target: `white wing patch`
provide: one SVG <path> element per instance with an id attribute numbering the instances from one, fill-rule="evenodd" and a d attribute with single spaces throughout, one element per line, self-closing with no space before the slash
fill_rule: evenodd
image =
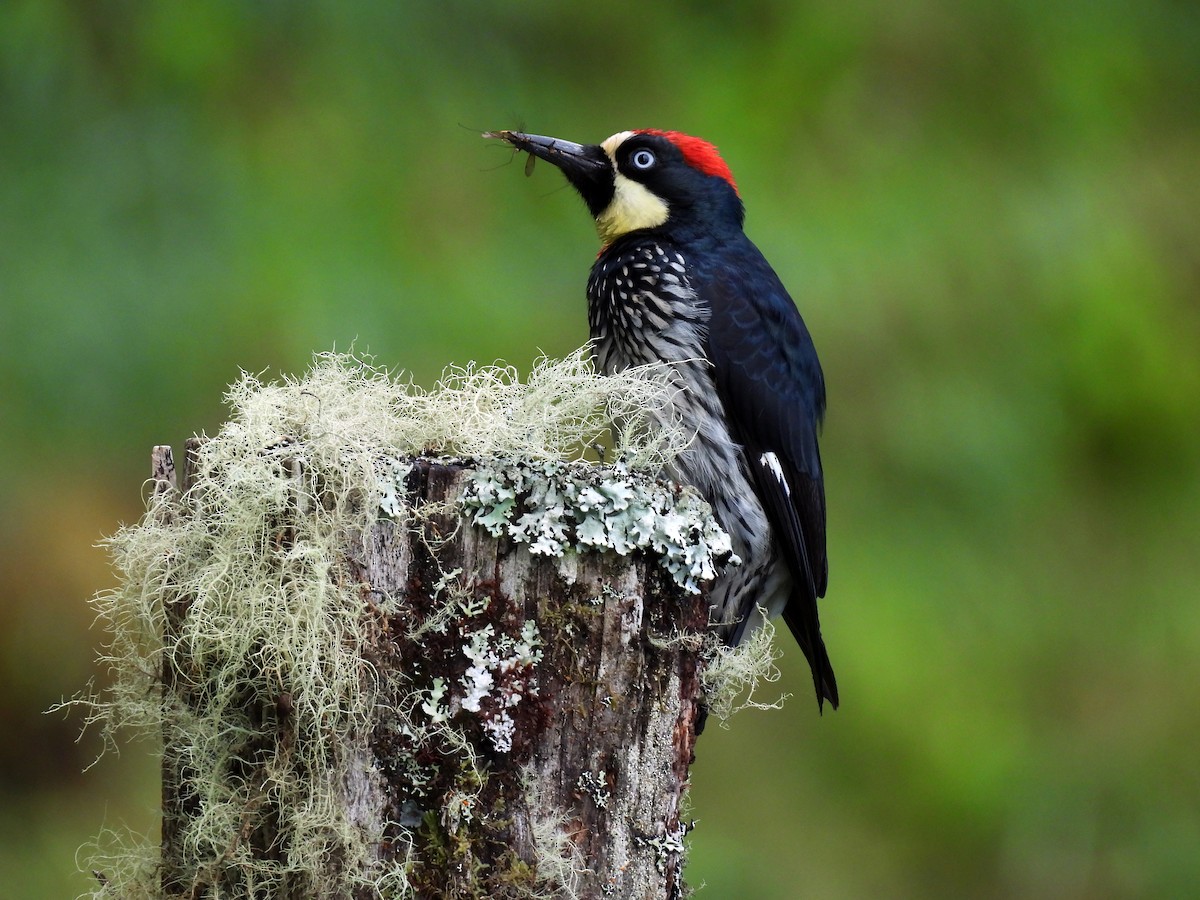
<path id="1" fill-rule="evenodd" d="M 791 492 L 790 487 L 781 465 L 775 453 L 769 451 L 761 454 L 759 462 L 773 474 L 779 482 L 783 489 L 786 496 L 790 499 Z"/>

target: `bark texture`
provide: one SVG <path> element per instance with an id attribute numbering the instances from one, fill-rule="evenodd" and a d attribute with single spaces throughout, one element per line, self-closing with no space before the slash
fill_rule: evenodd
<path id="1" fill-rule="evenodd" d="M 382 520 L 349 544 L 332 577 L 352 579 L 362 599 L 363 667 L 377 696 L 372 720 L 337 738 L 324 771 L 305 771 L 302 776 L 332 782 L 340 820 L 368 849 L 357 857 L 333 847 L 316 868 L 321 876 L 294 875 L 262 894 L 243 891 L 235 872 L 197 871 L 179 837 L 182 823 L 202 812 L 204 799 L 189 781 L 186 746 L 164 747 L 162 891 L 168 897 L 271 896 L 503 898 L 507 897 L 666 898 L 681 896 L 684 825 L 679 816 L 701 708 L 699 640 L 708 620 L 705 598 L 684 593 L 652 558 L 587 550 L 557 558 L 531 555 L 528 548 L 470 525 L 456 503 L 470 470 L 458 465 L 417 458 L 404 482 L 408 506 L 422 513 L 403 521 Z M 270 726 L 231 755 L 229 777 L 250 783 L 259 777 L 255 759 L 279 757 L 291 745 L 330 737 L 293 726 L 289 713 L 295 699 L 283 689 L 275 697 L 247 696 L 244 716 Z M 288 860 L 292 849 L 284 814 L 265 791 L 226 840 L 258 858 Z M 164 698 L 187 707 L 195 661 L 176 653 L 167 655 L 162 674 Z M 169 448 L 155 448 L 155 491 L 175 491 Z M 166 636 L 189 612 L 186 598 L 164 598 Z M 389 881 L 379 876 L 389 868 L 403 874 Z"/>

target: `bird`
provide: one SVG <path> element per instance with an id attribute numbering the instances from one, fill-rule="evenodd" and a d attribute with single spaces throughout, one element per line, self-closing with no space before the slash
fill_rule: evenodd
<path id="1" fill-rule="evenodd" d="M 760 620 L 760 606 L 768 618 L 781 615 L 810 665 L 819 712 L 825 701 L 838 708 L 838 686 L 820 630 L 817 602 L 827 591 L 826 504 L 818 437 L 826 406 L 824 377 L 810 331 L 777 274 L 744 231 L 745 207 L 731 170 L 711 142 L 676 131 L 643 129 L 618 132 L 596 145 L 510 130 L 483 133 L 557 167 L 580 195 L 593 218 L 602 248 L 592 267 L 586 291 L 593 355 L 603 375 L 646 364 L 669 364 L 678 389 L 669 412 L 696 437 L 666 468 L 669 478 L 694 486 L 710 505 L 718 522 L 728 533 L 741 565 L 727 567 L 710 588 L 711 618 L 729 646 L 738 646 Z"/>

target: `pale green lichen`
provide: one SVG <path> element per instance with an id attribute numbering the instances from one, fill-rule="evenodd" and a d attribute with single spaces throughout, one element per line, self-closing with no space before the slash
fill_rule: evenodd
<path id="1" fill-rule="evenodd" d="M 675 883 L 681 883 L 683 863 L 686 852 L 685 838 L 694 825 L 681 822 L 674 829 L 653 837 L 635 837 L 635 843 L 648 848 L 654 853 L 655 865 L 659 873 L 665 875 L 669 869 L 675 869 Z"/>
<path id="2" fill-rule="evenodd" d="M 443 703 L 448 689 L 443 678 L 435 677 L 431 686 L 427 693 L 429 699 L 421 704 L 421 710 L 428 716 L 431 723 L 436 725 L 448 720 L 450 716 L 450 709 Z"/>
<path id="3" fill-rule="evenodd" d="M 621 463 L 603 467 L 570 465 L 560 462 L 501 461 L 481 465 L 472 475 L 461 498 L 462 506 L 474 512 L 473 521 L 495 536 L 503 535 L 529 546 L 531 554 L 560 556 L 570 548 L 580 546 L 609 549 L 625 556 L 639 549 L 653 552 L 678 585 L 692 593 L 698 593 L 703 583 L 715 577 L 720 566 L 737 563 L 728 534 L 716 522 L 707 503 L 691 488 L 671 485 Z"/>
<path id="4" fill-rule="evenodd" d="M 612 795 L 608 789 L 608 782 L 607 773 L 602 772 L 598 774 L 588 771 L 583 771 L 576 782 L 577 789 L 583 794 L 587 795 L 595 806 L 599 808 L 606 808 Z"/>
<path id="5" fill-rule="evenodd" d="M 533 620 L 525 620 L 519 637 L 515 639 L 505 634 L 497 635 L 490 624 L 471 633 L 463 652 L 470 662 L 462 680 L 465 693 L 460 702 L 461 709 L 481 715 L 483 728 L 497 753 L 510 752 L 515 731 L 515 722 L 510 712 L 525 696 L 533 691 L 531 673 L 533 667 L 542 660 L 541 640 Z M 485 700 L 491 700 L 486 711 L 482 705 Z"/>

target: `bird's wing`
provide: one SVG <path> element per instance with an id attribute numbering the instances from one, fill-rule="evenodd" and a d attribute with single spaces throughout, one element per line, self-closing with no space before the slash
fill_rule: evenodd
<path id="1" fill-rule="evenodd" d="M 837 705 L 837 686 L 820 633 L 816 599 L 825 593 L 827 581 L 824 486 L 817 437 L 825 402 L 823 378 L 816 352 L 804 322 L 779 279 L 758 251 L 747 242 L 746 254 L 702 280 L 698 287 L 710 304 L 709 347 L 716 382 L 734 437 L 742 444 L 764 508 L 793 578 L 794 588 L 782 616 L 811 664 L 818 697 Z M 743 629 L 754 609 L 740 610 Z"/>

